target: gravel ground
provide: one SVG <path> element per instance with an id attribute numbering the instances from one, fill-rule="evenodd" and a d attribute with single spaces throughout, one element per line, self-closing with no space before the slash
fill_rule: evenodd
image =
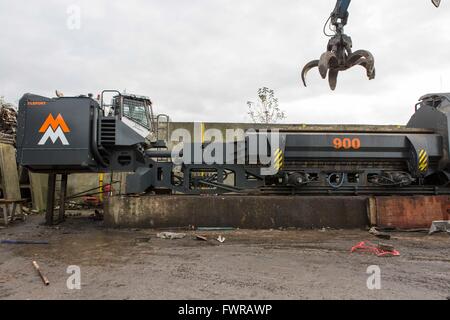
<path id="1" fill-rule="evenodd" d="M 12 227 L 0 229 L 0 239 L 48 240 L 50 245 L 0 245 L 0 299 L 296 299 L 446 299 L 450 294 L 450 237 L 445 234 L 430 236 L 419 233 L 395 233 L 392 241 L 386 241 L 401 252 L 401 257 L 381 258 L 365 253 L 350 254 L 351 247 L 364 240 L 375 242 L 379 241 L 364 230 L 332 230 L 322 231 L 286 230 L 257 231 L 241 230 L 217 233 L 205 232 L 199 234 L 209 237 L 209 242 L 195 241 L 193 232 L 187 232 L 187 237 L 180 240 L 164 240 L 157 238 L 155 230 L 114 230 L 104 228 L 101 222 L 94 222 L 84 217 L 72 218 L 62 225 L 50 228 L 40 225 L 43 220 L 43 216 L 30 216 L 26 222 L 16 222 Z M 69 276 L 66 271 L 69 264 L 81 267 L 81 290 L 68 290 L 66 283 Z M 367 268 L 375 264 L 381 268 L 381 290 L 369 290 L 366 285 L 368 277 Z M 35 259 L 52 284 L 46 288 L 31 265 Z M 214 240 L 221 234 L 227 240 L 222 244 Z"/>

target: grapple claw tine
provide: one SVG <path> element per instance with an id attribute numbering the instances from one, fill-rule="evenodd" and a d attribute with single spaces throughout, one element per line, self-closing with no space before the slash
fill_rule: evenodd
<path id="1" fill-rule="evenodd" d="M 326 51 L 328 52 L 323 53 L 319 61 L 319 72 L 323 79 L 326 79 L 327 74 L 330 68 L 330 67 L 334 67 L 338 65 L 338 60 L 334 52 Z"/>
<path id="2" fill-rule="evenodd" d="M 363 65 L 360 63 L 362 63 L 361 59 L 365 60 L 365 65 L 363 66 L 367 69 L 367 73 L 370 79 L 370 77 L 374 78 L 375 62 L 374 56 L 368 51 L 366 50 L 357 50 L 349 57 L 348 62 L 349 67 L 351 67 L 355 65 Z"/>
<path id="3" fill-rule="evenodd" d="M 376 78 L 376 70 L 377 69 L 373 68 L 369 76 L 369 80 L 372 80 Z"/>
<path id="4" fill-rule="evenodd" d="M 357 55 L 367 58 L 369 60 L 373 61 L 375 60 L 373 54 L 366 50 L 358 50 L 352 53 L 354 54 L 351 55 Z"/>
<path id="5" fill-rule="evenodd" d="M 337 81 L 339 70 L 334 68 L 331 68 L 329 71 L 329 83 L 331 90 L 335 90 L 337 85 Z"/>
<path id="6" fill-rule="evenodd" d="M 373 80 L 375 77 L 375 69 L 373 63 L 369 60 L 363 57 L 353 63 L 351 67 L 359 65 L 360 66 L 364 67 L 366 69 L 367 77 L 370 79 L 368 80 Z"/>
<path id="7" fill-rule="evenodd" d="M 305 65 L 302 71 L 301 75 L 304 86 L 307 87 L 306 80 L 306 76 L 308 72 L 312 69 L 319 66 L 319 60 L 314 60 Z"/>

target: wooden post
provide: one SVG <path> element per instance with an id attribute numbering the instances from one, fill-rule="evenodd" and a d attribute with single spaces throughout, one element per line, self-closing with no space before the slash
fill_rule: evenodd
<path id="1" fill-rule="evenodd" d="M 21 198 L 20 188 L 16 158 L 15 151 L 14 147 L 10 145 L 0 144 L 0 168 L 2 184 L 3 194 L 5 199 L 16 200 L 20 200 Z"/>
<path id="2" fill-rule="evenodd" d="M 52 173 L 50 175 L 49 173 L 48 185 L 47 198 L 46 221 L 46 225 L 51 226 L 53 225 L 54 206 L 55 194 L 56 178 L 56 174 Z"/>
<path id="3" fill-rule="evenodd" d="M 65 221 L 65 203 L 67 192 L 67 188 L 68 174 L 64 173 L 66 174 L 62 174 L 60 193 L 60 194 L 59 215 L 58 222 L 61 223 Z"/>

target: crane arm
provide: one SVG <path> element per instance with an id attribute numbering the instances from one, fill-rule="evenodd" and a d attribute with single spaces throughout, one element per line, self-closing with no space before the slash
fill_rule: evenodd
<path id="1" fill-rule="evenodd" d="M 335 8 L 331 14 L 331 23 L 334 25 L 339 25 L 339 23 L 342 27 L 346 25 L 348 20 L 349 14 L 348 9 L 350 5 L 351 1 L 352 0 L 337 0 L 337 2 Z"/>
<path id="2" fill-rule="evenodd" d="M 351 0 L 337 0 L 337 2 L 334 10 L 331 14 L 331 19 L 332 24 L 336 26 L 339 25 L 342 27 L 346 25 L 348 20 L 349 14 L 348 10 L 351 2 Z M 441 0 L 431 0 L 431 2 L 435 5 L 433 6 L 439 7 L 441 2 Z"/>

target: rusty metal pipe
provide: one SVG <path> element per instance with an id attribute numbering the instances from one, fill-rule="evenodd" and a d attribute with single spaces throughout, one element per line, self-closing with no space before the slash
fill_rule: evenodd
<path id="1" fill-rule="evenodd" d="M 37 271 L 45 286 L 49 286 L 50 284 L 50 283 L 46 276 L 44 276 L 40 269 L 40 268 L 37 262 L 35 261 L 33 261 L 33 265 L 36 270 Z"/>

